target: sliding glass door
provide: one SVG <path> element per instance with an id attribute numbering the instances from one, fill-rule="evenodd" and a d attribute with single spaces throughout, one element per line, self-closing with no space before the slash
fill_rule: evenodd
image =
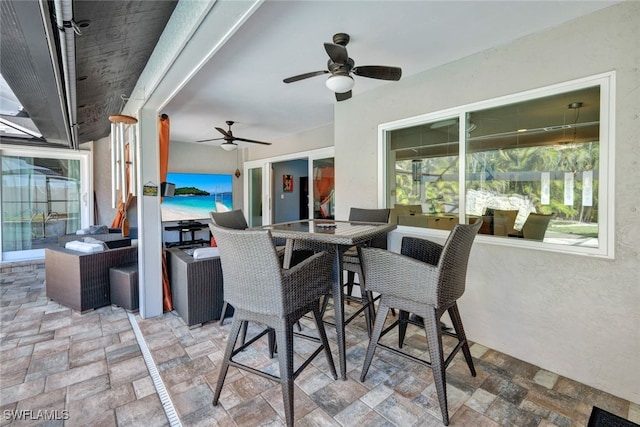
<path id="1" fill-rule="evenodd" d="M 2 179 L 1 186 L 1 223 L 0 227 L 1 235 L 2 261 L 7 261 L 43 258 L 45 246 L 57 244 L 58 236 L 71 233 L 89 224 L 92 207 L 88 197 L 91 184 L 89 173 L 90 156 L 89 152 L 73 152 L 65 150 L 50 150 L 6 149 L 0 149 Z"/>
<path id="2" fill-rule="evenodd" d="M 273 223 L 274 203 L 285 201 L 288 197 L 296 196 L 296 190 L 300 191 L 300 203 L 295 204 L 296 214 L 300 211 L 300 218 L 304 217 L 303 211 L 313 218 L 332 218 L 334 214 L 334 147 L 329 147 L 275 157 L 249 161 L 244 163 L 245 185 L 244 189 L 245 199 L 243 206 L 250 226 L 259 226 Z M 304 161 L 306 170 L 302 171 L 298 168 L 295 173 L 278 169 L 278 165 L 287 164 L 299 166 L 298 161 Z M 284 188 L 284 180 L 287 175 L 291 176 L 294 181 L 293 188 Z M 304 209 L 305 199 L 309 206 Z M 305 190 L 299 187 L 306 184 Z"/>

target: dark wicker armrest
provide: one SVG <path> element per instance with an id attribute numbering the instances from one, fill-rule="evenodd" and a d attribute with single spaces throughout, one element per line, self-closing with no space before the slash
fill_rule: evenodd
<path id="1" fill-rule="evenodd" d="M 435 266 L 437 265 L 444 247 L 436 242 L 420 238 L 408 237 L 403 237 L 402 242 L 401 254 Z"/>
<path id="2" fill-rule="evenodd" d="M 332 287 L 332 255 L 326 252 L 319 252 L 306 259 L 289 270 L 282 269 L 282 285 L 283 297 L 286 302 L 284 306 L 296 309 L 318 300 L 319 297 L 331 293 Z"/>
<path id="3" fill-rule="evenodd" d="M 436 281 L 438 277 L 439 269 L 434 266 L 404 255 L 377 248 L 361 248 L 360 252 L 367 289 L 381 294 L 390 293 L 399 297 L 422 303 L 433 304 L 437 301 L 437 290 Z"/>

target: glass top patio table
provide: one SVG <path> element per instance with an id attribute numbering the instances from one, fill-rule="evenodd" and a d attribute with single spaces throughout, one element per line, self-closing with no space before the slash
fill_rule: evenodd
<path id="1" fill-rule="evenodd" d="M 363 244 L 380 235 L 386 234 L 396 228 L 395 224 L 331 220 L 315 220 L 304 220 L 267 225 L 261 228 L 271 230 L 273 237 L 296 239 L 311 240 L 321 243 L 350 246 Z"/>
<path id="2" fill-rule="evenodd" d="M 350 247 L 364 245 L 378 236 L 385 235 L 396 228 L 396 224 L 332 220 L 309 219 L 268 225 L 259 228 L 270 230 L 273 237 L 311 242 L 324 245 L 334 254 L 333 267 L 333 295 L 335 315 L 335 323 L 338 343 L 341 379 L 346 380 L 346 360 L 344 322 L 344 296 L 341 277 L 342 266 L 340 254 Z M 287 244 L 285 259 L 290 259 L 293 245 Z"/>

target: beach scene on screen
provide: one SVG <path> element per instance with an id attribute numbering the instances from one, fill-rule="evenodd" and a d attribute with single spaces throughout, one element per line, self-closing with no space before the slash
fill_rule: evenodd
<path id="1" fill-rule="evenodd" d="M 175 192 L 174 197 L 164 197 L 161 206 L 162 221 L 183 221 L 208 219 L 211 211 L 223 212 L 232 210 L 233 206 L 232 187 L 234 177 L 230 174 L 212 174 L 168 172 L 166 182 L 175 184 Z"/>

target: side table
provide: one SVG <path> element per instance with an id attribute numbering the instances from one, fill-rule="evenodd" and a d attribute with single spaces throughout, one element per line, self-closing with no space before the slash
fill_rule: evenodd
<path id="1" fill-rule="evenodd" d="M 138 280 L 138 267 L 136 263 L 130 265 L 110 268 L 109 272 L 110 276 L 110 291 L 111 303 L 121 307 L 129 311 L 136 311 L 139 309 Z"/>

